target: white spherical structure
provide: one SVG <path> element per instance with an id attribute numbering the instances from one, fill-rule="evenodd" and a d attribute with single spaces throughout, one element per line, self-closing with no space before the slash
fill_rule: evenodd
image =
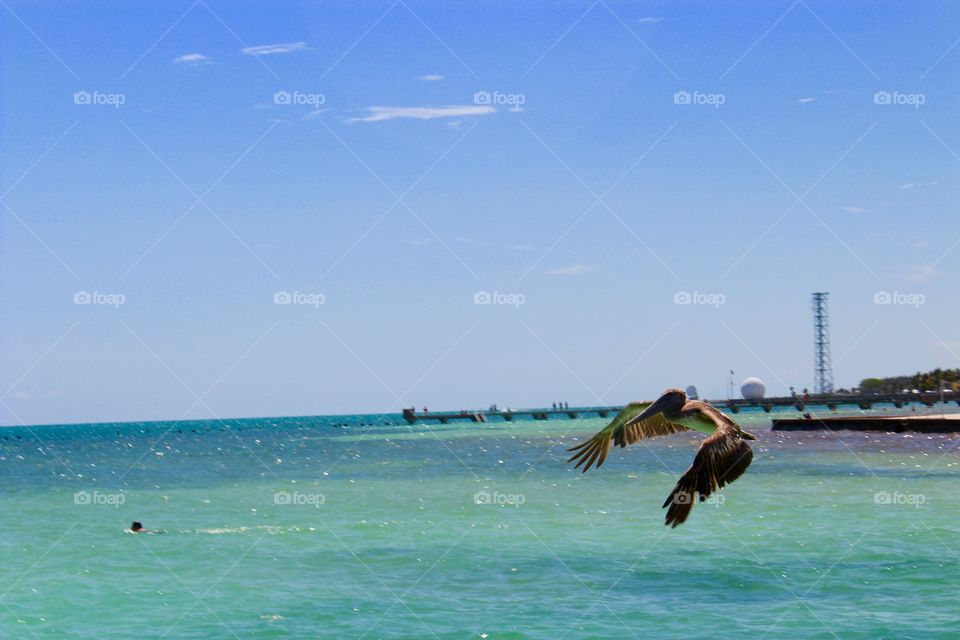
<path id="1" fill-rule="evenodd" d="M 741 394 L 744 399 L 752 401 L 758 401 L 763 399 L 766 390 L 764 382 L 760 379 L 756 377 L 749 377 L 744 379 L 741 386 Z"/>

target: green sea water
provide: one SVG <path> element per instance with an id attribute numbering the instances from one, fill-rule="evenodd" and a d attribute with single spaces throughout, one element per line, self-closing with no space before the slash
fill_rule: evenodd
<path id="1" fill-rule="evenodd" d="M 764 414 L 740 414 L 743 425 L 759 434 L 752 467 L 713 501 L 696 506 L 687 524 L 672 530 L 663 525 L 662 502 L 695 453 L 700 437 L 684 433 L 614 452 L 602 468 L 583 475 L 567 466 L 565 450 L 605 424 L 598 419 L 408 427 L 396 417 L 367 416 L 5 428 L 0 431 L 0 638 L 547 638 L 954 638 L 960 635 L 960 462 L 956 435 L 770 433 Z M 133 519 L 164 534 L 138 536 L 124 531 Z"/>

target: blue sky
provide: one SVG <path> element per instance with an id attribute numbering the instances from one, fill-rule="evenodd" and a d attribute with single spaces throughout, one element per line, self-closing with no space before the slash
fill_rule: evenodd
<path id="1" fill-rule="evenodd" d="M 762 377 L 775 395 L 814 384 L 810 292 L 829 290 L 836 385 L 849 387 L 865 377 L 960 365 L 959 305 L 950 288 L 960 260 L 958 95 L 960 9 L 947 3 L 420 3 L 198 3 L 1 3 L 0 114 L 0 360 L 0 424 L 379 412 L 415 404 L 441 408 L 625 402 L 694 383 L 706 397 L 724 397 L 727 371 Z M 477 292 L 498 293 L 491 304 L 474 304 Z"/>

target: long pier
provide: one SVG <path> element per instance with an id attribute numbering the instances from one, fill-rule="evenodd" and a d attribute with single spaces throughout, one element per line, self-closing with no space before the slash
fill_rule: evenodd
<path id="1" fill-rule="evenodd" d="M 868 410 L 875 404 L 891 404 L 897 408 L 918 404 L 931 407 L 940 400 L 939 394 L 898 394 L 874 396 L 853 395 L 849 396 L 831 395 L 810 396 L 805 400 L 800 397 L 774 397 L 755 401 L 740 399 L 706 401 L 717 407 L 735 414 L 746 408 L 759 408 L 768 413 L 775 407 L 793 407 L 800 412 L 805 412 L 809 408 L 822 407 L 834 412 L 841 407 L 856 407 L 862 410 Z M 575 419 L 583 417 L 612 417 L 625 407 L 621 405 L 592 407 L 544 408 L 509 410 L 464 410 L 452 412 L 418 412 L 413 408 L 403 409 L 403 417 L 410 425 L 417 422 L 446 424 L 451 422 L 464 421 L 479 423 L 488 422 L 492 419 L 509 422 L 518 417 L 546 420 L 553 418 Z M 960 403 L 960 398 L 945 397 L 945 401 Z"/>
<path id="2" fill-rule="evenodd" d="M 772 431 L 838 431 L 842 430 L 861 431 L 871 431 L 893 433 L 913 432 L 926 433 L 951 433 L 960 431 L 960 417 L 956 414 L 942 415 L 905 416 L 821 416 L 805 418 L 779 418 L 773 420 Z"/>
<path id="3" fill-rule="evenodd" d="M 592 416 L 603 418 L 611 417 L 623 409 L 623 406 L 605 406 L 603 407 L 589 407 L 556 409 L 552 408 L 538 409 L 503 410 L 487 410 L 448 412 L 416 412 L 412 409 L 403 409 L 403 418 L 410 424 L 417 422 L 438 422 L 444 424 L 454 421 L 488 422 L 490 418 L 497 418 L 509 422 L 519 416 L 528 417 L 538 420 L 547 420 L 553 417 L 564 417 L 570 419 Z"/>

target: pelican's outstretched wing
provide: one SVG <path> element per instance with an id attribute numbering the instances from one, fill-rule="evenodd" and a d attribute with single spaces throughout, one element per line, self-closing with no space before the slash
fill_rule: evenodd
<path id="1" fill-rule="evenodd" d="M 675 433 L 688 430 L 688 427 L 668 421 L 662 414 L 656 414 L 645 419 L 628 425 L 630 421 L 640 414 L 653 403 L 648 401 L 629 404 L 603 429 L 590 439 L 567 450 L 575 452 L 567 462 L 577 460 L 576 469 L 583 465 L 583 472 L 589 470 L 595 463 L 598 468 L 605 460 L 613 443 L 623 447 L 643 439 Z"/>
<path id="2" fill-rule="evenodd" d="M 751 463 L 753 455 L 750 447 L 733 428 L 720 427 L 714 434 L 703 441 L 692 465 L 682 476 L 662 506 L 668 509 L 664 523 L 674 528 L 686 520 L 693 506 L 695 499 L 699 493 L 698 501 L 703 501 L 712 493 L 740 477 Z"/>

